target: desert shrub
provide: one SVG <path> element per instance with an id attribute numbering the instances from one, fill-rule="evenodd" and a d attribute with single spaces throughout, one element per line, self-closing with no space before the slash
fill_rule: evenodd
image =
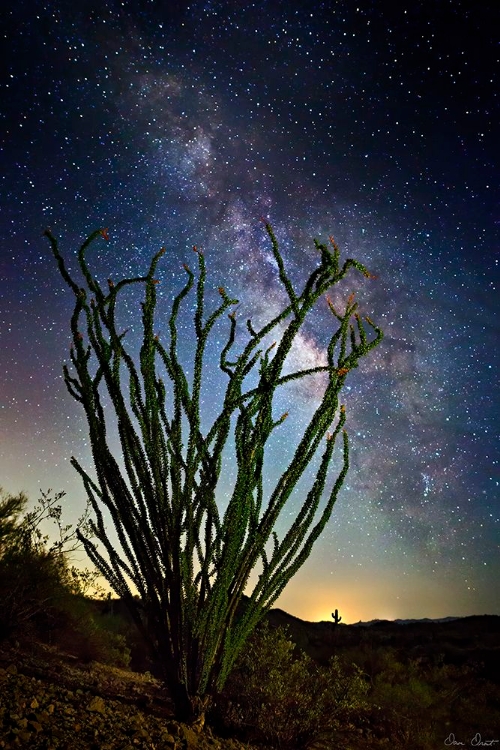
<path id="1" fill-rule="evenodd" d="M 272 630 L 264 624 L 258 630 L 239 659 L 215 708 L 229 730 L 244 734 L 246 739 L 265 742 L 279 748 L 299 748 L 320 747 L 319 740 L 333 741 L 336 731 L 345 726 L 351 726 L 356 713 L 363 709 L 367 685 L 356 667 L 345 668 L 337 658 L 333 658 L 327 667 L 319 667 L 306 654 L 298 653 L 282 628 Z"/>
<path id="2" fill-rule="evenodd" d="M 366 734 L 377 739 L 390 738 L 392 748 L 405 748 L 409 746 L 418 750 L 441 746 L 451 731 L 457 737 L 473 737 L 478 732 L 493 731 L 496 726 L 500 727 L 499 692 L 494 684 L 478 676 L 478 669 L 468 665 L 445 664 L 440 658 L 434 662 L 424 659 L 412 659 L 398 654 L 392 649 L 380 648 L 377 659 L 378 669 L 371 682 L 368 699 L 370 707 L 366 717 Z"/>
<path id="3" fill-rule="evenodd" d="M 334 747 L 379 748 L 390 746 L 395 750 L 411 747 L 420 750 L 441 746 L 451 731 L 458 737 L 474 737 L 477 732 L 493 736 L 500 727 L 500 688 L 480 676 L 481 666 L 447 664 L 443 660 L 413 659 L 391 647 L 379 647 L 366 643 L 344 650 L 325 667 L 320 666 L 296 648 L 281 628 L 275 630 L 262 626 L 239 659 L 213 714 L 214 722 L 223 721 L 227 732 L 237 734 L 243 739 L 261 743 L 274 748 L 329 749 Z"/>
<path id="4" fill-rule="evenodd" d="M 96 611 L 92 601 L 80 595 L 73 595 L 64 602 L 61 607 L 57 624 L 50 633 L 50 642 L 56 645 L 63 650 L 77 657 L 80 661 L 87 663 L 94 661 L 118 667 L 128 668 L 130 664 L 131 652 L 125 631 L 118 626 L 108 617 L 103 617 Z"/>
<path id="5" fill-rule="evenodd" d="M 410 745 L 415 748 L 426 748 L 432 746 L 434 720 L 431 710 L 437 706 L 435 690 L 422 679 L 406 674 L 401 669 L 401 681 L 397 682 L 386 680 L 383 674 L 377 678 L 375 686 L 370 695 L 373 705 L 378 708 L 378 715 L 374 712 L 375 719 L 371 728 L 375 735 L 379 737 L 390 737 L 395 747 Z"/>
<path id="6" fill-rule="evenodd" d="M 47 548 L 44 537 L 21 519 L 10 517 L 9 533 L 2 535 L 0 550 L 0 640 L 48 627 L 56 616 L 57 608 L 73 590 L 70 570 L 65 557 L 57 548 Z M 15 509 L 15 516 L 20 516 L 26 504 L 26 498 Z M 0 507 L 4 509 L 9 505 L 10 497 L 0 499 Z"/>
<path id="7" fill-rule="evenodd" d="M 125 636 L 121 634 L 112 632 L 102 628 L 95 620 L 91 619 L 86 621 L 87 629 L 81 629 L 81 622 L 76 632 L 78 636 L 68 650 L 84 662 L 94 661 L 122 668 L 128 668 L 130 664 L 130 650 Z"/>
<path id="8" fill-rule="evenodd" d="M 2 601 L 0 616 L 0 640 L 11 636 L 20 637 L 34 629 L 48 627 L 55 616 L 57 604 L 75 590 L 66 557 L 62 550 L 69 527 L 58 526 L 62 536 L 58 542 L 49 547 L 48 540 L 39 529 L 39 523 L 48 517 L 60 521 L 61 508 L 55 504 L 63 494 L 52 497 L 48 494 L 42 495 L 39 506 L 26 514 L 27 497 L 21 493 L 17 496 L 7 495 L 0 490 L 0 597 Z"/>
<path id="9" fill-rule="evenodd" d="M 15 496 L 4 493 L 3 489 L 0 486 L 0 560 L 6 551 L 18 537 L 20 524 L 20 517 L 26 506 L 27 498 L 22 492 Z"/>
<path id="10" fill-rule="evenodd" d="M 96 614 L 91 603 L 79 593 L 78 586 L 63 557 L 40 550 L 24 550 L 22 554 L 9 556 L 8 561 L 0 560 L 0 632 L 7 638 L 19 640 L 38 640 L 54 645 L 76 656 L 84 662 L 97 661 L 115 666 L 128 667 L 130 663 L 130 651 L 124 634 L 110 629 L 110 622 Z"/>
<path id="11" fill-rule="evenodd" d="M 63 495 L 43 494 L 35 509 L 26 514 L 27 498 L 22 494 L 15 496 L 6 495 L 0 491 L 0 640 L 10 639 L 23 640 L 28 637 L 59 645 L 85 661 L 99 661 L 116 666 L 128 666 L 130 662 L 130 651 L 126 642 L 125 634 L 112 625 L 111 620 L 100 618 L 84 595 L 89 589 L 96 592 L 96 573 L 87 570 L 81 571 L 70 566 L 65 546 L 72 538 L 70 527 L 60 525 L 61 508 L 57 503 Z M 59 540 L 49 546 L 48 539 L 40 530 L 40 522 L 46 519 L 55 520 L 59 531 Z"/>

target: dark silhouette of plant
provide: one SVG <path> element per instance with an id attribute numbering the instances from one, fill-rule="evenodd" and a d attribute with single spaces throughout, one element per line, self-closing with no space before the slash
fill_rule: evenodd
<path id="1" fill-rule="evenodd" d="M 55 608 L 69 587 L 70 573 L 67 561 L 61 551 L 61 546 L 64 542 L 60 540 L 51 547 L 46 546 L 48 537 L 44 537 L 39 527 L 41 521 L 53 514 L 60 516 L 61 508 L 55 505 L 62 495 L 50 496 L 50 492 L 43 495 L 37 507 L 25 514 L 27 499 L 23 493 L 17 496 L 4 496 L 0 503 L 0 638 L 7 638 L 32 628 L 36 622 L 49 619 L 54 615 Z M 62 540 L 70 528 L 59 526 Z"/>
<path id="2" fill-rule="evenodd" d="M 64 367 L 65 382 L 71 395 L 85 408 L 97 477 L 95 481 L 73 456 L 72 463 L 81 476 L 96 518 L 91 527 L 104 552 L 85 533 L 78 534 L 89 556 L 117 594 L 125 600 L 136 623 L 159 660 L 179 718 L 201 724 L 213 696 L 221 690 L 240 651 L 261 618 L 307 558 L 327 522 L 349 466 L 345 408 L 338 399 L 348 373 L 382 340 L 382 332 L 370 319 L 364 318 L 373 335 L 370 339 L 352 294 L 341 311 L 327 300 L 336 325 L 326 351 L 326 365 L 292 372 L 283 371 L 295 339 L 318 300 L 353 268 L 371 276 L 361 264 L 351 258 L 340 264 L 340 253 L 332 239 L 330 247 L 314 241 L 321 260 L 299 293 L 293 288 L 271 227 L 266 225 L 279 276 L 289 300 L 285 308 L 259 330 L 247 320 L 248 341 L 239 354 L 233 354 L 237 324 L 235 311 L 230 312 L 227 339 L 220 352 L 219 366 L 228 379 L 220 413 L 206 431 L 202 431 L 200 411 L 207 342 L 216 322 L 238 302 L 219 286 L 220 304 L 206 316 L 205 310 L 206 267 L 203 254 L 197 248 L 198 278 L 186 264 L 187 281 L 172 302 L 167 343 L 156 333 L 157 265 L 165 250 L 156 253 L 145 276 L 112 281 L 104 289 L 87 265 L 86 254 L 91 243 L 101 236 L 109 240 L 107 230 L 96 230 L 85 240 L 77 256 L 84 283 L 83 287 L 71 277 L 51 232 L 46 230 L 60 273 L 77 300 L 71 320 L 73 344 L 70 355 L 73 368 Z M 264 487 L 264 458 L 266 443 L 287 417 L 273 415 L 273 399 L 279 386 L 322 372 L 327 379 L 322 399 L 305 428 L 292 459 L 266 499 Z M 126 345 L 126 332 L 117 323 L 117 302 L 123 290 L 139 284 L 146 290 L 142 310 L 142 341 L 137 362 Z M 317 455 L 318 469 L 302 506 L 289 530 L 279 539 L 273 527 L 295 487 Z M 193 378 L 183 368 L 179 354 L 178 322 L 184 302 L 195 285 Z M 236 476 L 228 505 L 222 518 L 217 503 L 223 453 L 230 434 L 234 437 Z M 338 436 L 342 442 L 342 468 L 321 509 L 320 505 Z M 120 464 L 113 454 L 107 437 L 113 412 L 121 447 Z M 239 606 L 252 570 L 260 564 L 262 571 L 244 609 Z M 103 508 L 111 518 L 120 545 L 106 530 Z M 269 335 L 282 329 L 281 340 L 268 346 Z"/>
<path id="3" fill-rule="evenodd" d="M 19 639 L 28 635 L 46 636 L 68 619 L 76 597 L 82 596 L 86 588 L 95 589 L 96 573 L 88 570 L 80 571 L 70 565 L 68 555 L 76 550 L 75 533 L 71 525 L 61 525 L 62 510 L 60 502 L 65 493 L 51 494 L 51 490 L 43 493 L 31 511 L 26 511 L 28 499 L 24 493 L 15 496 L 5 494 L 0 489 L 0 641 L 12 637 Z M 55 522 L 57 529 L 56 540 L 49 544 L 49 536 L 42 533 L 40 526 L 46 519 Z M 73 622 L 71 636 L 73 642 L 82 610 L 81 606 L 79 616 L 70 616 Z M 85 513 L 78 523 L 85 525 L 86 519 Z"/>
<path id="4" fill-rule="evenodd" d="M 0 560 L 5 552 L 14 542 L 19 537 L 20 531 L 20 518 L 27 504 L 27 497 L 23 492 L 16 495 L 12 495 L 6 494 L 0 487 Z"/>
<path id="5" fill-rule="evenodd" d="M 334 613 L 332 613 L 333 623 L 334 626 L 338 625 L 341 622 L 342 618 L 338 613 L 338 609 L 335 609 Z"/>

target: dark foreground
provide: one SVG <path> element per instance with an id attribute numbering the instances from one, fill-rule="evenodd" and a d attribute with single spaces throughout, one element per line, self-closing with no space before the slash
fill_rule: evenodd
<path id="1" fill-rule="evenodd" d="M 32 649 L 20 651 L 15 648 L 3 648 L 0 652 L 0 748 L 80 750 L 124 750 L 131 748 L 156 750 L 251 750 L 251 746 L 232 739 L 218 739 L 208 730 L 200 734 L 174 720 L 171 704 L 160 682 L 153 677 L 93 662 L 87 665 L 53 647 L 39 644 Z"/>
<path id="2" fill-rule="evenodd" d="M 224 705 L 226 724 L 220 718 L 200 733 L 175 721 L 170 700 L 163 686 L 152 674 L 100 663 L 73 652 L 70 643 L 50 645 L 37 639 L 0 644 L 0 748 L 19 748 L 65 750 L 255 750 L 351 750 L 393 748 L 500 747 L 500 616 L 467 617 L 447 622 L 420 622 L 401 625 L 386 621 L 364 626 L 304 622 L 276 609 L 268 614 L 267 645 L 256 645 L 253 652 L 262 662 L 259 666 L 251 660 L 237 669 Z M 311 720 L 311 696 L 316 691 L 319 706 L 328 688 L 343 707 L 334 722 L 325 709 Z M 138 669 L 142 654 L 132 652 L 132 666 Z M 302 711 L 309 732 L 300 733 Z M 285 626 L 289 641 L 276 629 Z M 290 641 L 296 646 L 288 651 L 283 645 Z M 331 656 L 338 657 L 332 669 Z M 331 675 L 331 683 L 320 682 Z"/>

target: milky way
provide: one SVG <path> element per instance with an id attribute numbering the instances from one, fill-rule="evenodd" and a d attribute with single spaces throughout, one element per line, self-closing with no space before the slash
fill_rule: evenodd
<path id="1" fill-rule="evenodd" d="M 386 617 L 432 617 L 499 612 L 498 329 L 498 61 L 493 30 L 500 20 L 491 3 L 472 8 L 458 0 L 438 3 L 384 3 L 216 2 L 175 3 L 175 12 L 163 9 L 171 3 L 74 2 L 64 9 L 57 3 L 33 2 L 9 9 L 4 27 L 7 73 L 2 82 L 3 163 L 1 200 L 0 401 L 0 482 L 8 492 L 27 491 L 33 500 L 47 488 L 66 491 L 65 515 L 73 523 L 84 505 L 83 490 L 68 461 L 73 454 L 90 463 L 84 418 L 65 390 L 60 368 L 68 356 L 71 300 L 56 271 L 41 230 L 50 225 L 70 263 L 84 236 L 97 227 L 109 227 L 110 243 L 97 243 L 91 257 L 98 274 L 118 277 L 142 272 L 159 246 L 168 249 L 159 271 L 161 311 L 184 281 L 182 263 L 192 263 L 192 244 L 204 249 L 212 291 L 222 284 L 240 301 L 239 316 L 263 323 L 287 300 L 261 219 L 272 223 L 293 283 L 300 287 L 318 260 L 312 237 L 325 241 L 333 234 L 344 256 L 359 259 L 377 278 L 354 273 L 331 296 L 341 301 L 354 291 L 361 310 L 384 328 L 385 341 L 349 378 L 344 396 L 351 442 L 351 470 L 328 527 L 309 560 L 277 603 L 303 619 L 328 619 L 336 606 L 348 621 Z M 280 394 L 277 407 L 291 413 L 271 449 L 270 472 L 273 477 L 317 400 L 322 381 L 312 379 Z M 322 300 L 294 349 L 293 362 L 310 367 L 322 363 L 333 317 Z M 140 329 L 135 300 L 123 311 L 131 320 L 131 336 Z M 279 528 L 284 528 L 300 508 L 300 495 L 291 501 Z M 216 372 L 212 387 L 220 394 L 224 378 Z M 187 321 L 183 333 L 187 355 L 190 327 Z M 217 363 L 215 345 L 208 360 Z"/>

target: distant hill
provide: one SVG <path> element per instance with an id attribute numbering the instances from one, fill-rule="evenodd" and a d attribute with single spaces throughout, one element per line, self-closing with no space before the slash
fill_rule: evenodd
<path id="1" fill-rule="evenodd" d="M 376 619 L 368 621 L 360 621 L 356 623 L 352 623 L 353 626 L 368 626 L 380 623 L 381 622 L 391 622 L 395 624 L 402 625 L 413 623 L 421 623 L 444 622 L 449 622 L 457 620 L 463 618 L 459 617 L 450 616 L 442 618 L 431 618 L 409 619 L 398 619 L 391 621 Z"/>
<path id="2" fill-rule="evenodd" d="M 365 623 L 348 624 L 328 622 L 311 622 L 303 621 L 279 609 L 268 611 L 267 619 L 271 627 L 285 626 L 291 640 L 302 650 L 318 662 L 325 663 L 335 654 L 351 654 L 354 661 L 356 650 L 365 649 L 393 648 L 401 659 L 427 659 L 433 662 L 440 660 L 458 665 L 469 664 L 484 664 L 484 675 L 496 682 L 500 682 L 500 615 L 482 615 L 463 617 L 427 618 L 411 620 L 375 620 Z"/>

